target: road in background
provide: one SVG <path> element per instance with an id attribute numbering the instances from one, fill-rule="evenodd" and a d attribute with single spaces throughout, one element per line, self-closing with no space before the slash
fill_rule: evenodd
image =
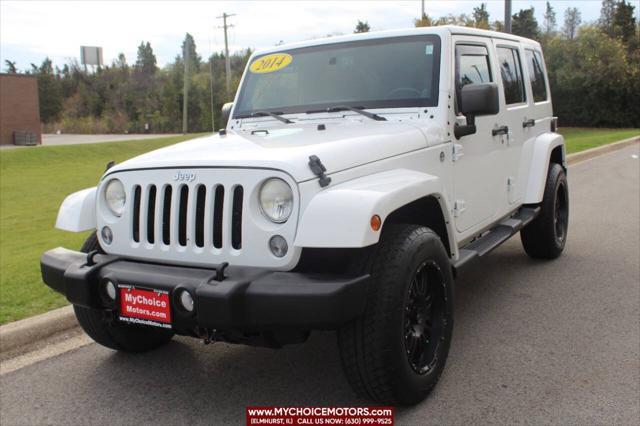
<path id="1" fill-rule="evenodd" d="M 44 146 L 59 145 L 71 145 L 89 143 L 95 143 L 112 142 L 137 140 L 154 139 L 166 137 L 177 136 L 176 134 L 90 134 L 86 135 L 78 134 L 42 134 L 42 141 Z"/>
<path id="2" fill-rule="evenodd" d="M 151 139 L 155 139 L 174 136 L 180 136 L 177 134 L 42 134 L 42 146 L 75 145 L 79 144 L 112 142 L 131 141 Z M 0 149 L 33 148 L 33 147 L 10 145 L 1 145 Z"/>
<path id="3" fill-rule="evenodd" d="M 462 274 L 456 285 L 456 325 L 447 368 L 436 390 L 426 401 L 412 408 L 399 408 L 396 413 L 397 424 L 532 423 L 590 424 L 637 424 L 640 412 L 640 177 L 639 145 L 635 145 L 570 167 L 571 217 L 567 247 L 561 259 L 551 262 L 533 261 L 525 255 L 516 237 Z M 4 425 L 25 424 L 243 424 L 245 405 L 325 406 L 371 405 L 353 395 L 342 374 L 334 333 L 315 333 L 307 344 L 275 350 L 220 344 L 205 346 L 195 340 L 180 337 L 163 349 L 144 355 L 121 354 L 93 344 L 3 375 L 0 379 L 0 417 Z"/>

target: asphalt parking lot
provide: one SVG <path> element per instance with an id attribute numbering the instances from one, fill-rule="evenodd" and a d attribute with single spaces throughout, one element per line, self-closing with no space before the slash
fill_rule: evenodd
<path id="1" fill-rule="evenodd" d="M 397 409 L 397 424 L 535 423 L 556 424 L 637 424 L 640 417 L 640 178 L 639 144 L 570 167 L 569 180 L 572 201 L 569 237 L 564 256 L 553 262 L 532 261 L 524 253 L 517 237 L 462 274 L 456 285 L 457 309 L 454 337 L 447 368 L 435 392 L 417 407 Z M 0 376 L 0 417 L 3 425 L 33 424 L 243 424 L 246 405 L 326 406 L 369 405 L 354 396 L 342 374 L 334 334 L 326 332 L 314 334 L 307 344 L 275 350 L 220 344 L 205 346 L 195 340 L 179 338 L 163 349 L 142 356 L 119 354 L 92 343 Z"/>

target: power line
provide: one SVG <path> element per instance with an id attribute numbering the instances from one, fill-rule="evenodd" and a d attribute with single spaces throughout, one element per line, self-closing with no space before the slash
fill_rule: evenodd
<path id="1" fill-rule="evenodd" d="M 236 15 L 232 14 L 223 13 L 223 15 L 216 18 L 219 19 L 223 19 L 223 26 L 218 28 L 224 28 L 225 55 L 225 63 L 226 85 L 226 91 L 227 99 L 231 98 L 230 97 L 231 75 L 231 67 L 229 54 L 228 41 L 228 28 L 233 27 L 233 25 L 227 23 L 227 19 Z"/>

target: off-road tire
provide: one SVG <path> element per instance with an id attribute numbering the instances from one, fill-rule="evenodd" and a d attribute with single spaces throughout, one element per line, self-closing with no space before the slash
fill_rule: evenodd
<path id="1" fill-rule="evenodd" d="M 412 405 L 424 399 L 436 385 L 444 369 L 451 341 L 453 325 L 453 280 L 449 258 L 442 242 L 436 233 L 425 227 L 413 225 L 387 225 L 384 230 L 377 248 L 367 259 L 363 259 L 363 268 L 368 268 L 371 274 L 364 313 L 357 319 L 341 328 L 338 333 L 338 341 L 344 373 L 357 394 L 380 403 L 395 405 Z M 436 344 L 434 365 L 427 372 L 419 373 L 410 363 L 406 340 L 406 320 L 407 304 L 417 271 L 421 271 L 420 266 L 426 265 L 441 276 L 441 280 L 433 280 L 435 291 L 441 299 L 441 318 L 438 322 L 440 334 Z"/>
<path id="2" fill-rule="evenodd" d="M 144 352 L 155 349 L 169 342 L 173 336 L 172 331 L 143 327 L 139 327 L 120 323 L 115 320 L 111 314 L 105 311 L 74 305 L 74 312 L 81 327 L 94 341 L 106 347 L 116 350 L 127 352 Z M 96 250 L 103 252 L 99 244 L 96 234 L 92 233 L 82 245 L 81 251 L 87 253 Z"/>
<path id="3" fill-rule="evenodd" d="M 542 202 L 540 206 L 541 210 L 538 216 L 529 224 L 521 230 L 521 240 L 525 251 L 530 257 L 540 259 L 554 259 L 560 256 L 565 246 L 567 237 L 569 214 L 569 195 L 566 174 L 562 166 L 556 163 L 552 163 L 549 169 Z"/>

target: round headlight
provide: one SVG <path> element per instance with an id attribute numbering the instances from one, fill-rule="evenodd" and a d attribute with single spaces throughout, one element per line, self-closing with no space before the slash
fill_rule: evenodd
<path id="1" fill-rule="evenodd" d="M 291 188 L 284 180 L 277 178 L 271 178 L 262 185 L 259 196 L 260 206 L 263 213 L 269 220 L 278 223 L 283 223 L 289 218 L 293 209 L 293 193 Z"/>
<path id="2" fill-rule="evenodd" d="M 122 183 L 118 179 L 114 179 L 106 184 L 104 193 L 106 204 L 111 211 L 114 215 L 119 217 L 123 214 L 126 198 L 124 187 Z"/>

